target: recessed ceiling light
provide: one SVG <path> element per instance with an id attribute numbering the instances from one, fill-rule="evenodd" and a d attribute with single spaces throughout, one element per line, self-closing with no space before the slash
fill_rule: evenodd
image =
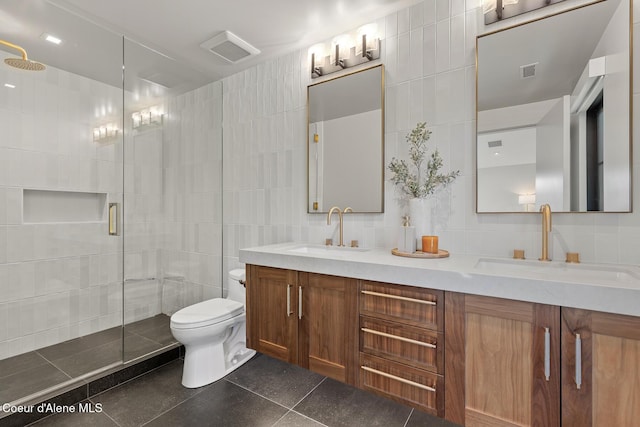
<path id="1" fill-rule="evenodd" d="M 57 45 L 61 44 L 62 40 L 59 38 L 53 35 L 47 33 L 43 33 L 40 37 L 49 42 Z"/>
<path id="2" fill-rule="evenodd" d="M 5 87 L 13 89 L 17 87 L 16 86 L 12 84 L 8 83 L 5 83 L 4 85 Z"/>

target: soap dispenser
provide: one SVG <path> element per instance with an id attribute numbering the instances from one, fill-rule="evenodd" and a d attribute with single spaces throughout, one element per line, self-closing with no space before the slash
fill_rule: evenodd
<path id="1" fill-rule="evenodd" d="M 401 218 L 403 219 L 402 226 L 400 229 L 398 245 L 398 251 L 406 253 L 414 253 L 416 250 L 416 244 L 415 227 L 410 225 L 410 218 L 407 214 Z"/>

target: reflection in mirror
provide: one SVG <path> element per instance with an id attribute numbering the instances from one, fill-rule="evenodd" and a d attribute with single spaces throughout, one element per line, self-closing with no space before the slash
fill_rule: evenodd
<path id="1" fill-rule="evenodd" d="M 517 212 L 538 211 L 542 204 L 548 203 L 554 212 L 584 212 L 588 211 L 629 212 L 631 207 L 630 110 L 630 0 L 606 0 L 477 38 L 477 212 Z"/>
<path id="2" fill-rule="evenodd" d="M 375 213 L 383 212 L 384 134 L 383 126 L 384 120 L 384 69 L 382 64 L 374 67 L 309 86 L 308 95 L 308 213 L 325 213 L 333 206 L 344 208 L 350 206 L 354 212 L 364 212 Z"/>

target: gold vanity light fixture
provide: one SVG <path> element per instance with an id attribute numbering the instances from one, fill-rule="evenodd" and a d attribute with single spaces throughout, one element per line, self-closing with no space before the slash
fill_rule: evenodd
<path id="1" fill-rule="evenodd" d="M 317 44 L 310 48 L 309 52 L 311 64 L 311 78 L 316 78 L 348 68 L 379 59 L 381 48 L 381 43 L 377 33 L 377 28 L 375 24 L 369 24 L 359 28 L 355 33 L 344 34 L 335 38 L 332 40 L 330 49 L 326 49 L 326 44 Z"/>
<path id="2" fill-rule="evenodd" d="M 536 194 L 519 194 L 518 197 L 518 204 L 524 206 L 524 211 L 526 212 L 530 212 L 531 210 L 532 205 L 535 205 L 536 198 Z"/>
<path id="3" fill-rule="evenodd" d="M 118 126 L 114 123 L 110 123 L 93 128 L 93 141 L 101 143 L 109 141 L 118 137 L 119 131 Z"/>
<path id="4" fill-rule="evenodd" d="M 149 126 L 161 125 L 163 122 L 164 112 L 163 114 L 161 106 L 154 106 L 138 111 L 132 113 L 132 129 L 138 129 L 142 127 Z"/>

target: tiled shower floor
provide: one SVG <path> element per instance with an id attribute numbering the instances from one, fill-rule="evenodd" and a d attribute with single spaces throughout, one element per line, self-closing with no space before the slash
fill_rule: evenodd
<path id="1" fill-rule="evenodd" d="M 179 427 L 213 426 L 228 427 L 240 426 L 309 427 L 329 426 L 342 427 L 455 427 L 456 425 L 381 397 L 263 355 L 258 355 L 235 371 L 215 383 L 195 389 L 184 388 L 180 385 L 183 361 L 179 359 L 90 398 L 84 405 L 102 409 L 95 413 L 70 413 L 53 415 L 36 423 L 34 427 L 83 427 L 90 426 L 113 427 L 138 426 Z"/>
<path id="2" fill-rule="evenodd" d="M 91 372 L 122 360 L 122 327 L 116 327 L 12 357 L 0 361 L 0 402 L 10 402 Z M 126 325 L 124 329 L 124 359 L 130 360 L 167 346 L 175 341 L 170 331 L 170 317 L 161 314 L 156 316 Z"/>

